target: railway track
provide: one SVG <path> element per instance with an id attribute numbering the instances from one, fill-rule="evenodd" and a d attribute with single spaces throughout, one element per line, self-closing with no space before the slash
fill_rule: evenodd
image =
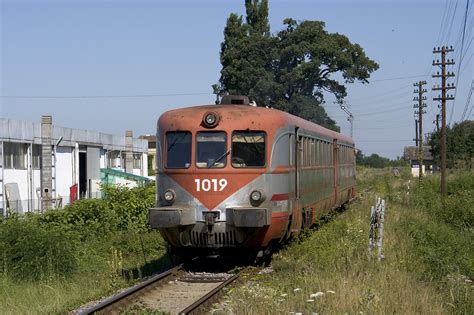
<path id="1" fill-rule="evenodd" d="M 157 275 L 122 292 L 106 299 L 92 307 L 79 312 L 79 314 L 116 314 L 129 309 L 150 311 L 155 310 L 166 313 L 175 314 L 194 314 L 202 313 L 203 309 L 217 297 L 223 288 L 227 286 L 236 280 L 241 272 L 236 274 L 224 273 L 194 272 L 187 271 L 181 264 L 167 271 Z"/>

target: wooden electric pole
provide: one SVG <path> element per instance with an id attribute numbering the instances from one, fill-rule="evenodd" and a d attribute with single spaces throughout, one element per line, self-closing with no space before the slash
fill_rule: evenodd
<path id="1" fill-rule="evenodd" d="M 415 142 L 417 148 L 418 146 L 418 140 L 419 142 L 418 138 L 419 140 L 418 135 L 419 135 L 418 130 L 419 130 L 418 125 L 418 119 L 415 118 L 415 139 L 413 139 Z"/>
<path id="2" fill-rule="evenodd" d="M 436 114 L 436 120 L 432 122 L 436 124 L 436 131 L 439 132 L 439 119 L 440 115 L 438 114 Z"/>
<path id="3" fill-rule="evenodd" d="M 422 101 L 426 101 L 426 96 L 422 95 L 428 91 L 422 87 L 426 84 L 426 81 L 419 81 L 413 85 L 419 89 L 414 89 L 414 93 L 418 95 L 414 97 L 414 101 L 418 101 L 418 103 L 413 106 L 418 109 L 415 110 L 415 114 L 418 114 L 418 127 L 417 138 L 418 151 L 419 173 L 419 181 L 421 185 L 423 174 L 423 158 L 424 160 L 423 146 L 422 117 L 425 112 L 424 109 L 427 105 Z"/>
<path id="4" fill-rule="evenodd" d="M 454 73 L 452 71 L 451 73 L 446 71 L 446 66 L 455 64 L 453 59 L 446 59 L 446 54 L 454 51 L 453 47 L 441 46 L 443 47 L 434 48 L 433 53 L 441 53 L 441 62 L 438 60 L 433 60 L 432 66 L 441 66 L 441 75 L 439 72 L 431 77 L 437 78 L 441 78 L 441 87 L 437 86 L 433 87 L 432 90 L 441 90 L 442 95 L 432 99 L 436 101 L 441 100 L 441 117 L 442 121 L 440 146 L 441 150 L 441 194 L 443 197 L 447 195 L 446 168 L 446 100 L 454 100 L 454 98 L 451 94 L 449 97 L 446 93 L 446 90 L 453 89 L 455 88 L 454 84 L 446 84 L 446 79 L 449 77 L 454 77 Z"/>

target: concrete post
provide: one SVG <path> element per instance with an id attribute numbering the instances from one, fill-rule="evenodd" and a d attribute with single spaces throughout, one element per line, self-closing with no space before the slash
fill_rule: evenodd
<path id="1" fill-rule="evenodd" d="M 133 133 L 130 129 L 125 132 L 125 172 L 129 173 L 133 173 Z"/>
<path id="2" fill-rule="evenodd" d="M 42 160 L 41 175 L 41 183 L 42 209 L 45 210 L 51 208 L 52 204 L 52 116 L 42 116 L 41 123 Z"/>

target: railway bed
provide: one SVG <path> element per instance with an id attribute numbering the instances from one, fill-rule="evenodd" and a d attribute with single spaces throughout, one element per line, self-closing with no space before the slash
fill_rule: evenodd
<path id="1" fill-rule="evenodd" d="M 149 311 L 154 310 L 172 314 L 193 314 L 202 313 L 202 310 L 206 307 L 218 296 L 222 289 L 234 282 L 239 276 L 241 272 L 234 274 L 227 272 L 197 272 L 187 270 L 182 264 L 160 274 L 154 276 L 116 295 L 110 297 L 92 307 L 80 311 L 79 314 L 92 314 L 96 313 L 117 314 L 130 308 Z"/>

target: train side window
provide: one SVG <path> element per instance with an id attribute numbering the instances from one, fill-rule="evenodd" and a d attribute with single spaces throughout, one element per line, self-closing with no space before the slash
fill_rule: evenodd
<path id="1" fill-rule="evenodd" d="M 191 133 L 186 131 L 177 131 L 175 132 L 168 132 L 166 135 L 167 151 L 167 155 L 166 168 L 189 168 L 191 164 L 191 144 L 192 140 Z"/>
<path id="2" fill-rule="evenodd" d="M 196 136 L 196 166 L 199 168 L 222 168 L 226 166 L 228 152 L 227 149 L 227 137 L 225 132 L 217 132 L 214 131 L 210 132 L 198 132 Z"/>
<path id="3" fill-rule="evenodd" d="M 306 137 L 304 137 L 304 147 L 303 151 L 304 155 L 304 166 L 308 166 L 308 159 L 309 161 L 308 156 L 309 152 L 308 147 L 308 138 Z"/>
<path id="4" fill-rule="evenodd" d="M 317 152 L 317 165 L 320 166 L 321 164 L 321 144 L 320 146 L 321 141 L 319 140 L 317 140 L 317 144 L 316 148 Z"/>
<path id="5" fill-rule="evenodd" d="M 323 148 L 324 146 L 323 153 L 324 157 L 323 158 L 324 165 L 327 165 L 328 164 L 327 153 L 328 149 L 327 147 L 327 143 L 325 142 L 323 142 Z"/>
<path id="6" fill-rule="evenodd" d="M 299 136 L 298 147 L 298 153 L 299 151 L 298 158 L 298 166 L 304 166 L 304 140 L 303 136 Z"/>
<path id="7" fill-rule="evenodd" d="M 326 163 L 329 165 L 333 164 L 331 162 L 331 154 L 332 148 L 330 143 L 328 142 L 326 142 L 327 151 L 326 152 Z"/>
<path id="8" fill-rule="evenodd" d="M 248 167 L 264 167 L 266 164 L 266 133 L 261 131 L 235 131 L 232 135 L 232 148 L 231 152 L 232 158 L 232 166 L 237 168 Z"/>
<path id="9" fill-rule="evenodd" d="M 332 165 L 333 164 L 332 162 L 333 148 L 332 144 L 328 142 L 328 165 Z"/>
<path id="10" fill-rule="evenodd" d="M 306 138 L 306 166 L 311 166 L 311 140 L 310 138 Z"/>
<path id="11" fill-rule="evenodd" d="M 294 165 L 293 156 L 294 148 L 293 144 L 293 140 L 294 138 L 292 134 L 289 134 L 289 165 Z"/>
<path id="12" fill-rule="evenodd" d="M 320 152 L 320 164 L 321 166 L 325 165 L 324 158 L 324 142 L 322 141 L 321 140 L 319 144 Z"/>

